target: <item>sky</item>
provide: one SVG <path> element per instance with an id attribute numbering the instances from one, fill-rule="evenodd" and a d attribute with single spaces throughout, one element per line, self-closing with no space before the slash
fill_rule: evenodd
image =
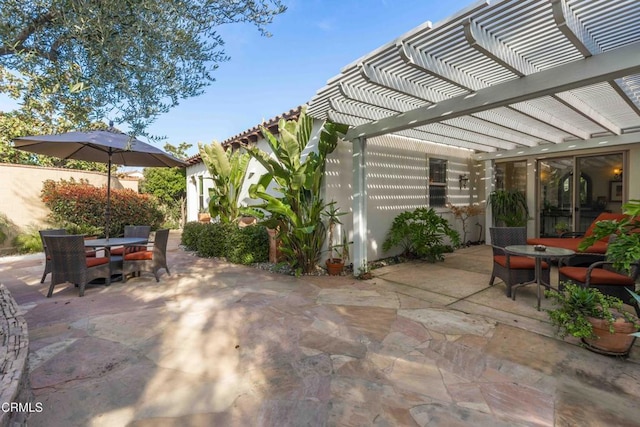
<path id="1" fill-rule="evenodd" d="M 216 141 L 220 142 L 307 102 L 333 77 L 339 74 L 343 67 L 427 21 L 436 23 L 477 1 L 468 0 L 284 0 L 289 9 L 266 28 L 273 36 L 264 38 L 253 25 L 231 24 L 220 27 L 220 33 L 225 41 L 225 50 L 231 59 L 221 64 L 213 76 L 217 79 L 201 96 L 184 100 L 181 104 L 159 118 L 148 129 L 151 134 L 168 137 L 166 141 L 176 146 L 184 141 L 192 145 L 189 155 L 197 154 L 198 141 L 206 144 Z"/>
<path id="2" fill-rule="evenodd" d="M 255 26 L 247 24 L 228 24 L 220 27 L 219 32 L 225 42 L 224 50 L 231 60 L 222 63 L 213 75 L 216 80 L 200 96 L 183 100 L 179 105 L 160 117 L 147 128 L 150 135 L 166 137 L 164 141 L 150 143 L 162 149 L 166 142 L 176 146 L 183 142 L 193 145 L 188 151 L 189 156 L 197 154 L 198 142 L 206 144 L 223 141 L 276 116 L 309 102 L 316 92 L 324 86 L 329 79 L 339 74 L 342 68 L 427 21 L 436 24 L 479 0 L 283 0 L 289 9 L 283 14 L 278 15 L 267 28 L 272 37 L 263 37 Z M 6 101 L 0 98 L 0 110 L 8 110 Z M 126 125 L 117 125 L 122 131 L 128 131 Z"/>

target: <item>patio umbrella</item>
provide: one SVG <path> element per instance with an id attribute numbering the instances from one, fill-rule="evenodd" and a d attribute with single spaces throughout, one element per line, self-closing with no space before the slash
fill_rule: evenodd
<path id="1" fill-rule="evenodd" d="M 134 138 L 126 134 L 115 131 L 94 130 L 83 132 L 77 131 L 51 135 L 43 135 L 19 137 L 13 140 L 15 148 L 22 150 L 64 159 L 71 159 L 107 163 L 108 167 L 107 202 L 105 217 L 105 237 L 109 237 L 110 216 L 111 168 L 112 164 L 131 166 L 158 167 L 185 167 L 186 163 L 151 145 Z"/>

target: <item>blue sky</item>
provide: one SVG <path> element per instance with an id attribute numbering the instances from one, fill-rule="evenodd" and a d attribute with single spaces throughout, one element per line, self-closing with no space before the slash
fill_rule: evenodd
<path id="1" fill-rule="evenodd" d="M 213 76 L 217 79 L 201 96 L 184 100 L 168 113 L 161 116 L 148 128 L 150 134 L 168 138 L 163 142 L 152 142 L 161 149 L 166 141 L 176 146 L 183 141 L 192 144 L 189 155 L 196 154 L 198 141 L 206 144 L 216 141 L 220 142 L 260 123 L 309 101 L 317 91 L 325 85 L 327 80 L 339 74 L 341 68 L 427 21 L 435 24 L 478 0 L 283 0 L 289 9 L 266 28 L 272 33 L 272 37 L 263 37 L 253 25 L 231 24 L 220 27 L 220 33 L 225 41 L 224 49 L 231 61 L 222 63 Z M 0 110 L 12 108 L 4 96 L 0 101 Z M 126 125 L 117 125 L 121 129 L 127 131 Z"/>
<path id="2" fill-rule="evenodd" d="M 258 124 L 264 119 L 269 119 L 309 101 L 317 91 L 325 85 L 328 79 L 337 75 L 341 68 L 427 21 L 438 22 L 475 2 L 468 0 L 284 0 L 289 9 L 267 28 L 272 34 L 271 38 L 262 37 L 254 26 L 233 24 L 221 27 L 220 32 L 226 42 L 225 49 L 231 60 L 222 64 L 215 74 L 216 81 L 201 96 L 183 101 L 180 105 L 158 119 L 149 129 L 152 134 L 167 136 L 167 142 L 177 145 L 183 141 L 193 144 L 189 154 L 197 154 L 197 142 L 207 143 L 224 140 Z"/>

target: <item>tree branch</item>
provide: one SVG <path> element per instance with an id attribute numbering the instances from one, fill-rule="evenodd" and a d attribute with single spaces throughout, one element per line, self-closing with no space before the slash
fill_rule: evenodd
<path id="1" fill-rule="evenodd" d="M 33 53 L 39 56 L 52 61 L 56 60 L 58 56 L 56 50 L 59 45 L 60 38 L 57 40 L 49 51 L 37 48 L 27 48 L 24 46 L 24 42 L 39 29 L 52 22 L 59 12 L 49 11 L 38 16 L 28 25 L 21 31 L 11 45 L 0 46 L 0 56 L 4 56 L 24 52 Z"/>

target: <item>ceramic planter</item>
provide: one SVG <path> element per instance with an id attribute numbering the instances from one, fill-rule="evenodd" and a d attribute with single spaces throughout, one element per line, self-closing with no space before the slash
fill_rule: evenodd
<path id="1" fill-rule="evenodd" d="M 603 354 L 621 356 L 628 354 L 635 338 L 629 334 L 636 332 L 636 329 L 633 323 L 621 321 L 625 319 L 619 319 L 613 323 L 614 333 L 610 333 L 608 322 L 603 319 L 593 318 L 588 318 L 593 326 L 594 333 L 600 338 L 594 339 L 583 339 L 584 344 L 591 350 Z"/>
<path id="2" fill-rule="evenodd" d="M 326 260 L 326 264 L 329 275 L 340 275 L 342 272 L 344 268 L 344 264 L 341 259 L 337 258 L 331 258 Z"/>

